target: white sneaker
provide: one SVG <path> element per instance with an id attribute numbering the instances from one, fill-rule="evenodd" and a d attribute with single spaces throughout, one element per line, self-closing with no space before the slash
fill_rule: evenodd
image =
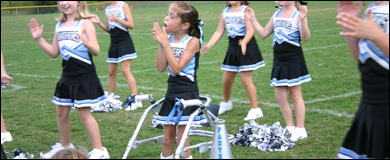
<path id="1" fill-rule="evenodd" d="M 11 135 L 10 132 L 4 132 L 6 133 L 1 132 L 1 144 L 3 144 L 5 142 L 11 142 L 13 140 Z"/>
<path id="2" fill-rule="evenodd" d="M 296 127 L 294 132 L 293 132 L 291 137 L 290 140 L 294 142 L 295 142 L 300 139 L 304 139 L 308 137 L 307 134 L 306 129 L 304 128 L 300 128 Z"/>
<path id="3" fill-rule="evenodd" d="M 247 117 L 246 117 L 243 119 L 247 121 L 249 120 L 253 120 L 258 118 L 263 117 L 263 114 L 261 109 L 259 108 L 255 109 L 252 109 L 248 112 Z"/>
<path id="4" fill-rule="evenodd" d="M 287 131 L 291 134 L 294 132 L 296 127 L 294 126 L 286 126 Z"/>
<path id="5" fill-rule="evenodd" d="M 135 110 L 135 109 L 143 107 L 142 102 L 143 101 L 140 101 L 136 103 L 133 103 L 129 106 L 126 108 L 125 109 L 126 111 Z"/>
<path id="6" fill-rule="evenodd" d="M 61 150 L 66 149 L 66 148 L 62 146 L 62 144 L 57 142 L 55 145 L 51 146 L 52 149 L 48 152 L 44 154 L 41 155 L 40 158 L 45 159 L 52 159 L 53 155 L 57 153 L 57 152 Z M 70 145 L 68 148 L 73 148 L 74 150 L 74 146 L 71 142 Z"/>
<path id="7" fill-rule="evenodd" d="M 90 152 L 89 152 L 88 156 L 89 154 L 89 159 L 109 159 L 110 157 L 106 148 L 104 146 L 103 148 L 104 150 L 102 151 L 98 149 L 94 149 Z"/>
<path id="8" fill-rule="evenodd" d="M 219 103 L 220 107 L 218 113 L 218 115 L 220 115 L 226 112 L 227 111 L 231 110 L 233 107 L 232 101 L 230 99 L 228 102 L 224 102 L 224 101 Z"/>

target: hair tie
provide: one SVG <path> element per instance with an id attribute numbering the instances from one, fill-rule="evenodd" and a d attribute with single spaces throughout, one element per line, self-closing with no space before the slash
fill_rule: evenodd
<path id="1" fill-rule="evenodd" d="M 200 31 L 200 36 L 199 41 L 200 39 L 200 45 L 204 44 L 203 43 L 203 31 L 201 27 L 201 26 L 205 25 L 204 24 L 203 20 L 199 19 L 201 20 L 198 20 L 198 27 Z"/>
<path id="2" fill-rule="evenodd" d="M 203 26 L 204 24 L 203 20 L 199 19 L 201 20 L 198 20 L 198 24 L 199 26 Z"/>

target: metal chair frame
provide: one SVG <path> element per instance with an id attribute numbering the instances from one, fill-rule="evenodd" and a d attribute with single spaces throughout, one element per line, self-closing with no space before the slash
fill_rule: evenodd
<path id="1" fill-rule="evenodd" d="M 214 131 L 215 127 L 214 121 L 219 119 L 214 114 L 206 108 L 210 106 L 211 99 L 205 96 L 200 96 L 200 99 L 189 100 L 185 100 L 181 99 L 182 109 L 183 111 L 186 107 L 199 106 L 199 108 L 193 112 L 190 116 L 189 120 L 184 131 L 182 138 L 174 154 L 174 158 L 178 159 L 184 157 L 187 150 L 191 150 L 196 148 L 199 153 L 204 153 L 210 150 L 212 146 L 212 141 L 200 143 L 195 145 L 187 146 L 189 147 L 184 147 L 185 142 L 189 135 L 193 135 L 209 137 L 214 138 L 214 132 L 201 130 L 197 130 L 195 126 L 192 125 L 193 119 L 200 113 L 204 113 L 206 117 L 208 122 Z M 137 137 L 145 120 L 150 112 L 155 108 L 158 114 L 159 110 L 158 106 L 164 102 L 166 98 L 163 98 L 155 102 L 151 95 L 148 95 L 150 102 L 151 101 L 152 105 L 147 108 L 144 112 L 132 136 L 129 141 L 122 159 L 127 159 L 128 155 L 132 149 L 136 149 L 138 145 L 154 141 L 156 145 L 157 144 L 162 144 L 164 136 L 162 135 L 142 140 L 137 140 Z M 228 134 L 229 143 L 233 142 L 235 136 Z M 135 101 L 136 97 L 132 96 Z M 145 98 L 143 99 L 137 99 L 140 100 L 146 100 Z M 207 101 L 204 103 L 200 100 Z"/>

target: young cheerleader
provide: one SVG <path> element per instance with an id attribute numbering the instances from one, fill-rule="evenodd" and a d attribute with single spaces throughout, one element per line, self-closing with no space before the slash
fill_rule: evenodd
<path id="1" fill-rule="evenodd" d="M 43 25 L 39 27 L 38 23 L 33 17 L 29 24 L 31 34 L 34 39 L 45 52 L 53 58 L 57 58 L 61 54 L 63 60 L 62 65 L 63 69 L 61 79 L 57 84 L 55 93 L 52 102 L 57 105 L 57 112 L 58 124 L 61 137 L 61 143 L 57 143 L 53 146 L 51 151 L 41 156 L 41 158 L 47 159 L 51 158 L 57 151 L 67 148 L 75 148 L 71 142 L 71 123 L 69 115 L 71 107 L 77 108 L 80 117 L 87 131 L 91 141 L 93 149 L 89 154 L 89 158 L 96 159 L 108 159 L 109 155 L 106 148 L 102 146 L 98 123 L 93 116 L 90 110 L 90 106 L 98 105 L 102 100 L 107 99 L 105 95 L 97 75 L 94 64 L 92 60 L 92 55 L 97 56 L 100 52 L 96 36 L 96 32 L 93 23 L 89 20 L 92 16 L 88 12 L 86 1 L 58 1 L 58 8 L 62 13 L 55 28 L 54 38 L 51 45 L 42 37 L 43 29 Z"/>
<path id="2" fill-rule="evenodd" d="M 129 5 L 121 1 L 112 1 L 110 6 L 106 7 L 106 24 L 102 23 L 96 14 L 91 20 L 95 23 L 99 25 L 102 29 L 110 34 L 111 40 L 111 44 L 108 53 L 108 57 L 106 61 L 109 63 L 109 95 L 114 95 L 116 86 L 116 78 L 118 63 L 121 63 L 121 69 L 124 76 L 126 80 L 131 93 L 137 95 L 137 88 L 136 81 L 132 74 L 130 69 L 131 64 L 131 60 L 137 58 L 137 54 L 134 47 L 132 39 L 129 34 L 128 29 L 133 29 L 134 25 Z M 142 103 L 138 101 L 138 103 L 132 106 L 133 108 L 128 107 L 126 110 L 130 109 L 133 110 L 139 107 L 142 107 Z"/>
<path id="3" fill-rule="evenodd" d="M 224 70 L 223 81 L 223 91 L 224 101 L 220 103 L 219 115 L 232 109 L 233 105 L 231 99 L 232 86 L 235 77 L 238 72 L 241 74 L 241 80 L 246 92 L 251 105 L 251 109 L 244 120 L 250 120 L 259 118 L 263 116 L 262 110 L 258 107 L 257 96 L 257 90 L 252 79 L 253 75 L 253 71 L 261 67 L 266 66 L 262 58 L 261 54 L 254 36 L 254 31 L 253 27 L 249 21 L 245 16 L 244 11 L 249 3 L 246 1 L 228 1 L 228 7 L 222 11 L 217 29 L 208 43 L 201 48 L 201 54 L 207 53 L 222 37 L 226 28 L 229 39 L 229 46 L 221 69 Z"/>
<path id="4" fill-rule="evenodd" d="M 305 118 L 305 106 L 301 91 L 301 83 L 312 81 L 310 75 L 306 66 L 300 42 L 300 40 L 307 41 L 310 37 L 310 31 L 308 27 L 307 16 L 307 8 L 304 4 L 302 7 L 298 1 L 278 1 L 284 7 L 274 14 L 265 28 L 261 26 L 255 17 L 253 9 L 248 7 L 245 11 L 247 17 L 253 25 L 257 34 L 264 39 L 274 33 L 273 41 L 274 55 L 274 60 L 270 85 L 274 87 L 275 91 L 275 96 L 278 102 L 287 126 L 286 128 L 292 133 L 291 139 L 295 141 L 306 138 L 307 134 L 304 124 Z M 292 110 L 288 98 L 288 92 L 290 92 L 290 96 L 294 106 L 297 124 L 295 128 Z"/>
<path id="5" fill-rule="evenodd" d="M 173 155 L 176 135 L 178 144 L 180 142 L 190 114 L 198 108 L 195 107 L 186 108 L 182 113 L 181 118 L 175 113 L 175 102 L 176 98 L 188 100 L 191 99 L 199 99 L 199 95 L 196 72 L 199 62 L 199 54 L 202 38 L 202 32 L 199 26 L 204 22 L 198 21 L 198 11 L 191 5 L 180 1 L 171 4 L 164 20 L 164 28 L 161 30 L 158 23 L 154 23 L 153 32 L 153 38 L 158 44 L 158 48 L 156 60 L 156 67 L 161 73 L 165 71 L 167 67 L 169 75 L 168 82 L 168 88 L 164 102 L 157 118 L 156 119 L 156 123 L 164 125 L 164 135 L 163 146 L 161 156 L 162 159 L 172 159 Z M 198 124 L 203 123 L 207 121 L 205 115 L 200 116 L 195 118 L 193 123 Z M 190 149 L 183 158 L 192 158 Z M 188 138 L 185 143 L 185 147 L 191 146 Z M 181 119 L 177 124 L 176 122 L 177 116 Z M 177 134 L 176 133 L 176 124 L 178 129 Z M 174 113 L 172 118 L 170 113 Z M 173 33 L 168 36 L 167 33 Z"/>
<path id="6" fill-rule="evenodd" d="M 9 81 L 12 80 L 13 80 L 13 78 L 9 76 L 6 72 L 6 70 L 4 66 L 4 60 L 2 50 L 1 53 L 1 90 L 3 87 L 5 88 L 9 86 Z M 2 112 L 1 114 L 1 144 L 3 144 L 5 142 L 11 142 L 13 140 L 10 132 L 7 131 L 3 117 Z M 1 39 L 2 41 L 2 36 Z"/>
<path id="7" fill-rule="evenodd" d="M 359 69 L 361 73 L 362 89 L 362 96 L 358 111 L 356 113 L 351 126 L 339 150 L 338 158 L 343 159 L 389 159 L 389 20 L 389 1 L 375 1 L 368 7 L 364 15 L 364 19 L 359 18 L 363 4 L 359 1 L 356 6 L 354 1 L 339 1 L 338 6 L 337 25 L 341 26 L 343 30 L 340 35 L 345 37 L 348 45 L 353 56 L 359 63 Z"/>

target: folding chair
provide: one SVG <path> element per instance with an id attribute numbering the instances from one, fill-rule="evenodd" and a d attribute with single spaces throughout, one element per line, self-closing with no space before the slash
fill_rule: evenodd
<path id="1" fill-rule="evenodd" d="M 186 107 L 199 106 L 199 108 L 192 113 L 185 128 L 182 138 L 174 154 L 176 159 L 184 157 L 187 150 L 191 150 L 196 148 L 199 153 L 204 153 L 210 150 L 212 146 L 212 141 L 200 143 L 195 145 L 184 147 L 185 142 L 189 135 L 193 135 L 209 137 L 213 138 L 214 132 L 207 131 L 201 130 L 197 130 L 195 126 L 191 125 L 194 119 L 199 113 L 204 113 L 207 119 L 208 124 L 202 124 L 202 126 L 210 126 L 215 129 L 214 121 L 219 119 L 217 118 L 219 105 L 210 105 L 211 99 L 205 96 L 200 96 L 200 99 L 186 100 L 181 99 L 180 101 L 182 105 L 180 106 L 183 111 Z M 152 105 L 147 108 L 144 112 L 131 138 L 128 143 L 127 147 L 122 159 L 126 159 L 131 149 L 136 149 L 138 145 L 153 141 L 157 144 L 163 144 L 163 135 L 155 137 L 137 141 L 136 139 L 145 120 L 149 113 L 155 108 L 158 114 L 159 110 L 158 106 L 164 102 L 165 98 L 160 99 L 159 101 L 155 102 L 151 95 L 148 95 L 150 102 L 151 100 Z M 136 96 L 131 96 L 136 100 L 147 100 L 144 95 L 139 96 L 144 97 L 143 99 Z M 229 143 L 233 142 L 235 136 L 228 134 Z M 200 100 L 207 101 L 204 103 Z"/>

